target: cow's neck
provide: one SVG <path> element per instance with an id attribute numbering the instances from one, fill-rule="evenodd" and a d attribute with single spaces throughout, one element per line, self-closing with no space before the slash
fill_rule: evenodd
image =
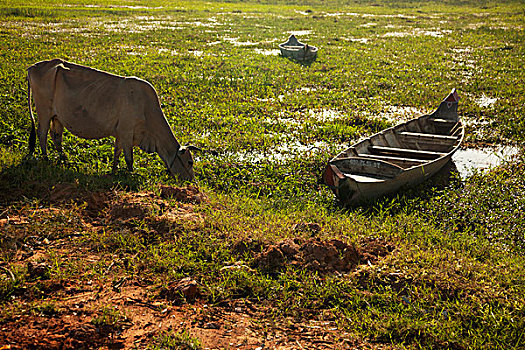
<path id="1" fill-rule="evenodd" d="M 172 164 L 177 155 L 177 154 L 180 149 L 181 145 L 176 139 L 170 129 L 170 134 L 160 138 L 159 137 L 157 151 L 159 155 L 168 167 Z"/>

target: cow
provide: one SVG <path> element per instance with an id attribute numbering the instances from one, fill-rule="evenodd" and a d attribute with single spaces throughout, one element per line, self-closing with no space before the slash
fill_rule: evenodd
<path id="1" fill-rule="evenodd" d="M 133 147 L 137 146 L 147 153 L 157 152 L 171 174 L 186 182 L 194 179 L 193 160 L 190 150 L 197 149 L 192 146 L 181 146 L 175 137 L 161 109 L 157 93 L 151 84 L 144 80 L 134 77 L 126 77 L 117 75 L 58 59 L 52 59 L 34 64 L 27 69 L 28 89 L 28 102 L 32 124 L 29 142 L 29 155 L 34 152 L 37 134 L 43 157 L 47 159 L 47 138 L 49 130 L 54 145 L 58 152 L 63 156 L 62 141 L 64 127 L 76 136 L 87 139 L 98 139 L 111 136 L 115 137 L 113 172 L 117 170 L 119 157 L 123 150 L 128 171 L 133 171 Z M 35 123 L 31 103 L 31 90 L 35 105 L 38 127 L 35 135 Z"/>

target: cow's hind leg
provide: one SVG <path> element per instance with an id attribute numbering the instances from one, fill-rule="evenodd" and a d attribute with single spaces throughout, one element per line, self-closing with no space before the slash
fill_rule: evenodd
<path id="1" fill-rule="evenodd" d="M 37 134 L 42 153 L 42 157 L 46 159 L 48 158 L 47 153 L 47 138 L 50 126 L 51 119 L 50 115 L 41 111 L 37 107 L 38 121 Z"/>
<path id="2" fill-rule="evenodd" d="M 117 172 L 120 154 L 122 153 L 122 148 L 118 139 L 117 137 L 115 140 L 114 152 L 114 156 L 112 168 L 112 172 L 115 173 Z"/>
<path id="3" fill-rule="evenodd" d="M 117 171 L 120 153 L 121 154 L 123 150 L 126 164 L 127 165 L 127 169 L 131 172 L 133 171 L 133 151 L 132 149 L 133 147 L 131 143 L 122 142 L 122 144 L 118 138 L 116 138 L 114 151 L 113 170 L 114 174 Z"/>
<path id="4" fill-rule="evenodd" d="M 65 161 L 66 157 L 63 151 L 62 145 L 63 135 L 64 128 L 61 122 L 55 117 L 51 120 L 51 127 L 50 132 L 52 140 L 56 150 L 59 152 L 61 158 Z"/>

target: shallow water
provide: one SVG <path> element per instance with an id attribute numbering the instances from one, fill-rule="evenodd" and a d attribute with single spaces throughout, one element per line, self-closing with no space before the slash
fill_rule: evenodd
<path id="1" fill-rule="evenodd" d="M 405 122 L 414 118 L 419 117 L 426 113 L 418 108 L 406 106 L 395 106 L 391 105 L 393 106 L 388 106 L 384 107 L 383 112 L 378 115 L 372 117 L 374 118 L 387 120 L 389 122 L 393 124 L 397 124 L 403 122 Z"/>
<path id="2" fill-rule="evenodd" d="M 235 46 L 250 46 L 259 44 L 259 42 L 253 42 L 249 41 L 243 42 L 241 40 L 240 42 L 238 37 L 224 37 L 223 39 L 228 42 L 229 42 Z"/>
<path id="3" fill-rule="evenodd" d="M 280 54 L 280 50 L 278 49 L 255 49 L 255 52 L 259 54 L 265 55 L 267 56 L 278 55 Z"/>
<path id="4" fill-rule="evenodd" d="M 474 101 L 481 107 L 485 108 L 490 107 L 496 102 L 497 102 L 497 98 L 490 98 L 484 94 L 479 98 Z"/>
<path id="5" fill-rule="evenodd" d="M 449 34 L 452 32 L 449 30 L 426 30 L 418 28 L 414 28 L 412 31 L 402 32 L 388 32 L 382 35 L 384 37 L 399 37 L 420 36 L 442 37 Z"/>
<path id="6" fill-rule="evenodd" d="M 287 33 L 291 35 L 293 34 L 293 35 L 297 36 L 308 35 L 312 33 L 312 31 L 310 30 L 300 30 L 298 31 L 288 31 Z"/>
<path id="7" fill-rule="evenodd" d="M 458 150 L 453 156 L 452 159 L 455 164 L 461 178 L 464 179 L 470 176 L 477 171 L 485 171 L 498 166 L 507 161 L 510 161 L 519 151 L 518 147 L 508 146 L 497 146 L 495 147 L 487 147 L 475 149 L 470 148 Z"/>

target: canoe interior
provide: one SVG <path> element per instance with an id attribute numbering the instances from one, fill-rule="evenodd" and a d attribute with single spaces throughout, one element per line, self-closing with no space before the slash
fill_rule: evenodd
<path id="1" fill-rule="evenodd" d="M 463 128 L 459 121 L 433 118 L 433 115 L 426 115 L 421 117 L 385 130 L 368 138 L 349 148 L 334 158 L 331 163 L 336 164 L 336 161 L 351 157 L 362 159 L 381 161 L 396 165 L 402 169 L 408 169 L 437 159 L 446 155 L 455 149 L 462 140 Z M 358 174 L 367 174 L 366 170 L 356 167 L 351 172 Z"/>

